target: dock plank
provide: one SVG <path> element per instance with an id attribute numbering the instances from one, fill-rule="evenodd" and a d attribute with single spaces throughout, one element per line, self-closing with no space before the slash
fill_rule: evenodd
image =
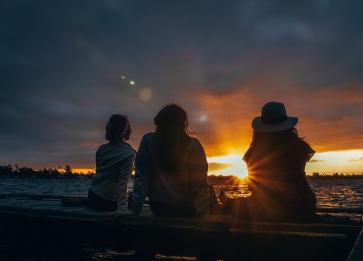
<path id="1" fill-rule="evenodd" d="M 180 224 L 191 226 L 200 226 L 205 228 L 210 227 L 237 228 L 241 227 L 255 229 L 270 229 L 272 225 L 266 222 L 250 222 L 238 220 L 233 220 L 231 216 L 224 216 L 212 215 L 202 221 L 193 219 L 157 218 L 153 217 L 149 207 L 145 206 L 140 216 L 138 217 L 125 217 L 126 212 L 121 210 L 113 212 L 100 211 L 88 208 L 85 206 L 72 206 L 62 207 L 60 199 L 54 200 L 31 200 L 20 198 L 6 198 L 4 199 L 0 199 L 0 212 L 8 210 L 18 211 L 22 209 L 23 213 L 34 215 L 38 214 L 61 217 L 65 216 L 91 218 L 111 217 L 120 221 L 125 220 L 129 221 L 133 220 L 136 222 L 146 224 Z M 297 227 L 295 224 L 285 223 L 274 223 L 273 227 L 277 227 L 281 230 L 305 230 L 303 231 L 316 229 L 328 231 L 330 229 L 339 228 L 339 225 L 325 224 L 301 224 Z"/>
<path id="2" fill-rule="evenodd" d="M 252 222 L 236 220 L 229 216 L 222 216 L 212 215 L 205 219 L 191 219 L 159 218 L 152 216 L 149 206 L 145 206 L 141 216 L 129 216 L 126 211 L 121 210 L 112 212 L 100 211 L 81 206 L 62 206 L 60 198 L 54 198 L 30 199 L 19 195 L 19 197 L 0 197 L 0 219 L 10 225 L 10 237 L 12 230 L 32 235 L 33 231 L 42 231 L 46 238 L 53 236 L 58 236 L 57 240 L 63 236 L 67 243 L 69 234 L 81 240 L 101 241 L 106 239 L 116 244 L 131 247 L 143 245 L 154 248 L 158 251 L 168 251 L 180 253 L 197 254 L 201 251 L 209 251 L 223 255 L 227 254 L 239 256 L 256 253 L 261 254 L 261 260 L 264 254 L 285 258 L 284 253 L 280 253 L 279 248 L 283 245 L 291 250 L 290 257 L 295 260 L 307 260 L 299 257 L 298 252 L 302 244 L 306 249 L 306 255 L 317 255 L 317 257 L 334 257 L 335 253 L 329 253 L 329 249 L 344 251 L 339 256 L 347 256 L 350 249 L 345 249 L 352 245 L 361 227 L 333 224 L 307 224 L 285 223 Z M 313 252 L 315 246 L 322 252 L 317 253 Z M 357 242 L 356 244 L 357 250 L 361 249 Z M 351 259 L 355 261 L 360 259 Z"/>
<path id="3" fill-rule="evenodd" d="M 351 252 L 346 260 L 347 261 L 362 261 L 363 259 L 363 228 L 362 228 L 353 247 Z"/>

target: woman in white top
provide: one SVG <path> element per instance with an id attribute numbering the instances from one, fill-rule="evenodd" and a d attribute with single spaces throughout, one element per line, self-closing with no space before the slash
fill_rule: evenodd
<path id="1" fill-rule="evenodd" d="M 129 139 L 131 132 L 130 124 L 126 116 L 115 114 L 110 117 L 110 118 L 106 126 L 106 139 L 108 143 L 100 146 L 96 153 L 96 173 L 92 180 L 91 186 L 88 193 L 89 206 L 96 209 L 108 211 L 115 211 L 120 203 L 126 203 L 127 183 L 130 177 L 133 167 L 135 156 L 135 151 L 126 141 Z"/>

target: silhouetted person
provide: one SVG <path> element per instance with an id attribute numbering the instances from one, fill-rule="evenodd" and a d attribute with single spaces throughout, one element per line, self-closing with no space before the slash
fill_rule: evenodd
<path id="1" fill-rule="evenodd" d="M 96 173 L 92 180 L 91 186 L 88 193 L 89 205 L 90 207 L 102 210 L 111 211 L 117 210 L 119 203 L 124 203 L 126 206 L 127 183 L 129 180 L 133 167 L 135 156 L 135 152 L 131 146 L 125 142 L 129 139 L 131 132 L 130 124 L 127 117 L 118 114 L 114 114 L 110 118 L 106 126 L 106 134 L 105 139 L 109 142 L 99 147 L 96 153 Z"/>
<path id="2" fill-rule="evenodd" d="M 130 208 L 135 213 L 140 213 L 144 202 L 145 196 L 149 196 L 151 209 L 155 216 L 181 217 L 190 218 L 197 216 L 202 216 L 208 214 L 209 208 L 209 194 L 207 180 L 207 175 L 208 167 L 205 153 L 203 148 L 199 141 L 189 135 L 187 130 L 188 124 L 187 113 L 180 107 L 176 105 L 167 105 L 158 113 L 154 119 L 156 129 L 154 133 L 146 134 L 142 139 L 135 161 L 136 173 Z"/>
<path id="3" fill-rule="evenodd" d="M 261 117 L 257 117 L 252 121 L 253 133 L 253 139 L 249 149 L 245 154 L 243 158 L 247 164 L 249 172 L 248 179 L 248 183 L 252 193 L 252 200 L 249 201 L 248 207 L 252 214 L 258 217 L 267 219 L 290 220 L 310 220 L 314 218 L 316 206 L 316 201 L 314 193 L 311 189 L 307 181 L 305 173 L 305 165 L 316 152 L 303 139 L 299 137 L 295 127 L 299 118 L 287 116 L 284 104 L 277 102 L 268 102 L 262 109 Z"/>

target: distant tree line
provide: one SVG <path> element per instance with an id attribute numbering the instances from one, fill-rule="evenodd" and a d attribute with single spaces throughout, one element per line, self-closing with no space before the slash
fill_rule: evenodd
<path id="1" fill-rule="evenodd" d="M 95 173 L 91 171 L 84 173 L 75 172 L 70 165 L 65 165 L 64 167 L 54 168 L 43 168 L 36 170 L 32 168 L 28 167 L 19 167 L 17 163 L 12 165 L 0 165 L 0 177 L 32 178 L 38 177 L 41 178 L 59 178 L 82 177 L 86 177 L 91 178 Z M 237 185 L 245 180 L 233 175 L 212 175 L 214 174 L 208 176 L 208 182 L 213 185 L 223 184 L 226 185 Z M 363 178 L 363 173 L 357 174 L 348 174 L 340 173 L 326 174 L 322 174 L 315 172 L 311 175 L 306 176 L 313 179 L 316 178 Z M 134 178 L 134 171 L 132 174 L 132 178 Z"/>
<path id="2" fill-rule="evenodd" d="M 311 178 L 363 178 L 363 173 L 357 174 L 353 173 L 351 174 L 339 173 L 325 174 L 321 174 L 318 172 L 313 172 L 313 174 L 306 177 Z"/>
<path id="3" fill-rule="evenodd" d="M 66 165 L 65 167 L 55 168 L 54 169 L 50 168 L 46 168 L 44 167 L 35 171 L 33 168 L 27 167 L 20 167 L 16 164 L 13 165 L 6 165 L 0 166 L 0 177 L 6 177 L 29 178 L 58 178 L 81 177 L 92 177 L 94 174 L 94 172 L 89 172 L 86 174 L 82 173 L 74 172 L 70 165 Z"/>

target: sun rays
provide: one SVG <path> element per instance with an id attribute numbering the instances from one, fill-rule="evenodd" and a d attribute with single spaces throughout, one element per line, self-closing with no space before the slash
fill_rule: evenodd
<path id="1" fill-rule="evenodd" d="M 224 167 L 217 169 L 211 169 L 209 170 L 209 174 L 222 175 L 233 175 L 237 176 L 241 178 L 246 178 L 248 174 L 247 166 L 246 165 L 244 161 L 243 163 L 242 156 L 240 155 L 225 155 L 221 156 L 218 156 L 208 157 L 208 163 L 211 165 L 217 165 L 219 164 Z"/>

